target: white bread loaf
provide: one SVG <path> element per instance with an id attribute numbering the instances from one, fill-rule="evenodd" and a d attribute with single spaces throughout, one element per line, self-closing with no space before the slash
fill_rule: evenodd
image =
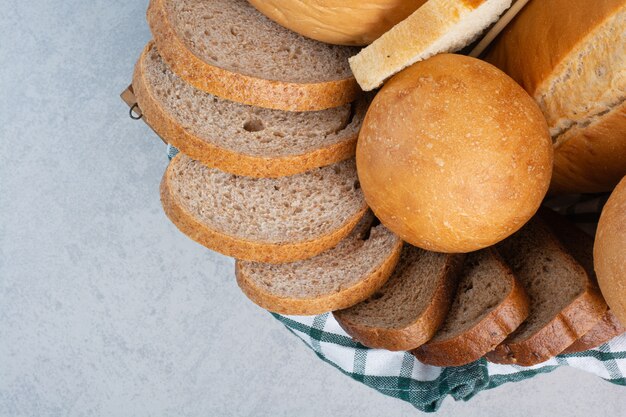
<path id="1" fill-rule="evenodd" d="M 626 173 L 626 105 L 623 101 L 626 97 L 626 0 L 532 0 L 503 32 L 486 55 L 486 59 L 503 70 L 519 83 L 535 98 L 548 122 L 555 146 L 555 164 L 551 190 L 555 193 L 577 193 L 610 191 Z"/>

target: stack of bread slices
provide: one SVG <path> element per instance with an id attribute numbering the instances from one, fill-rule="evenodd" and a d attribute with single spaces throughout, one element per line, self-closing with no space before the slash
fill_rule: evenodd
<path id="1" fill-rule="evenodd" d="M 369 211 L 358 181 L 354 156 L 358 134 L 368 106 L 351 72 L 348 59 L 359 51 L 353 47 L 331 45 L 308 39 L 273 22 L 243 0 L 151 0 L 147 17 L 154 39 L 145 48 L 135 67 L 133 90 L 145 121 L 166 141 L 181 150 L 165 171 L 161 186 L 162 203 L 168 217 L 187 236 L 210 249 L 236 258 L 236 279 L 243 292 L 259 306 L 280 314 L 313 315 L 332 311 L 344 330 L 368 347 L 411 351 L 423 362 L 440 366 L 463 365 L 484 356 L 495 362 L 533 365 L 567 350 L 579 350 L 597 346 L 623 330 L 614 325 L 590 271 L 571 256 L 578 252 L 587 257 L 592 247 L 584 238 L 571 255 L 559 241 L 556 233 L 540 215 L 500 245 L 467 255 L 430 252 L 405 244 Z"/>

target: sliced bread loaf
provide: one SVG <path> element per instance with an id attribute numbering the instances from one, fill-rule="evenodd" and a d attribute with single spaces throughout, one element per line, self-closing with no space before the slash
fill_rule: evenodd
<path id="1" fill-rule="evenodd" d="M 360 222 L 350 235 L 341 241 L 337 246 L 309 259 L 291 263 L 271 264 L 237 260 L 236 265 L 236 275 L 239 286 L 250 299 L 263 308 L 276 313 L 295 315 L 312 315 L 349 307 L 367 298 L 380 288 L 390 276 L 400 257 L 402 240 L 382 225 L 373 226 L 374 215 L 369 212 Z"/>
<path id="2" fill-rule="evenodd" d="M 593 249 L 594 241 L 592 237 L 567 220 L 565 217 L 547 208 L 542 208 L 539 213 L 542 218 L 555 234 L 561 243 L 577 262 L 581 264 L 586 271 L 595 286 L 597 287 L 597 278 L 594 270 L 593 257 Z M 625 332 L 626 330 L 619 322 L 611 311 L 609 309 L 592 329 L 567 348 L 563 353 L 571 353 L 594 348 Z"/>
<path id="3" fill-rule="evenodd" d="M 233 174 L 256 177 L 276 177 L 297 174 L 314 168 L 331 164 L 354 156 L 358 132 L 366 110 L 366 103 L 364 99 L 354 106 L 354 113 L 349 105 L 313 112 L 290 112 L 260 108 L 228 101 L 196 89 L 171 72 L 160 57 L 154 44 L 150 42 L 144 50 L 135 68 L 133 86 L 137 101 L 148 124 L 163 138 L 189 156 L 207 165 Z"/>
<path id="4" fill-rule="evenodd" d="M 487 354 L 488 360 L 498 363 L 514 363 L 519 365 L 528 366 L 540 363 L 560 353 L 594 326 L 606 311 L 606 305 L 599 292 L 581 265 L 574 260 L 561 245 L 545 223 L 536 216 L 521 230 L 498 245 L 497 248 L 516 276 L 523 284 L 530 299 L 531 311 L 526 321 L 501 344 L 493 351 Z"/>
<path id="5" fill-rule="evenodd" d="M 172 70 L 187 82 L 202 90 L 226 99 L 256 106 L 295 111 L 319 110 L 338 106 L 351 102 L 357 96 L 359 89 L 346 60 L 358 50 L 351 47 L 328 45 L 306 38 L 279 25 L 260 13 L 244 0 L 151 0 L 147 15 L 149 25 L 160 53 Z"/>
<path id="6" fill-rule="evenodd" d="M 232 175 L 206 166 L 180 153 L 172 160 L 165 173 L 161 185 L 161 198 L 166 214 L 180 230 L 194 240 L 215 251 L 240 259 L 274 263 L 288 262 L 312 257 L 334 246 L 350 232 L 366 212 L 367 207 L 358 183 L 354 159 L 346 160 L 337 164 L 293 176 L 274 179 L 259 179 Z"/>
<path id="7" fill-rule="evenodd" d="M 548 123 L 555 144 L 554 171 L 551 188 L 553 193 L 584 193 L 610 191 L 626 173 L 626 140 L 626 78 L 624 69 L 626 65 L 626 0 L 555 0 L 545 1 L 535 0 L 530 2 L 502 33 L 484 58 L 502 69 L 520 84 L 538 103 Z"/>
<path id="8" fill-rule="evenodd" d="M 429 0 L 406 19 L 395 26 L 349 60 L 353 72 L 362 90 L 369 91 L 380 86 L 384 80 L 416 62 L 426 59 L 439 53 L 456 51 L 471 43 L 479 34 L 499 17 L 511 4 L 511 0 Z"/>
<path id="9" fill-rule="evenodd" d="M 430 339 L 442 323 L 450 306 L 457 282 L 457 276 L 463 261 L 464 255 L 438 253 L 425 251 L 407 244 L 403 249 L 399 263 L 389 280 L 379 290 L 366 300 L 350 308 L 333 313 L 341 327 L 357 341 L 368 347 L 398 351 L 415 349 Z"/>
<path id="10" fill-rule="evenodd" d="M 412 352 L 423 363 L 438 366 L 460 366 L 473 362 L 492 350 L 499 344 L 525 320 L 529 313 L 529 301 L 525 291 L 512 272 L 493 248 L 469 254 L 464 263 L 455 297 L 449 312 L 442 326 L 432 339 Z"/>

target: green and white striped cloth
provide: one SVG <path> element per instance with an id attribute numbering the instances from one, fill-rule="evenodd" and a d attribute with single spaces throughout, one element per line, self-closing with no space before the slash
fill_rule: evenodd
<path id="1" fill-rule="evenodd" d="M 523 367 L 515 365 L 501 365 L 490 363 L 482 359 L 466 366 L 442 368 L 422 364 L 412 355 L 406 352 L 393 352 L 377 349 L 369 349 L 354 341 L 342 330 L 330 313 L 309 317 L 272 315 L 282 323 L 316 353 L 318 357 L 352 378 L 386 395 L 407 401 L 419 410 L 432 413 L 438 409 L 446 396 L 450 395 L 456 400 L 469 400 L 480 391 L 497 387 L 508 382 L 514 382 L 530 378 L 538 374 L 550 372 L 560 366 L 570 366 L 590 372 L 615 384 L 626 385 L 626 335 L 620 336 L 594 350 L 578 353 L 559 356 L 541 364 L 531 367 Z"/>
<path id="2" fill-rule="evenodd" d="M 497 387 L 508 382 L 514 382 L 530 378 L 538 374 L 550 372 L 560 366 L 570 366 L 590 372 L 612 383 L 626 386 L 626 334 L 618 337 L 608 343 L 590 351 L 559 356 L 534 367 L 492 364 L 482 359 L 466 366 L 442 368 L 422 364 L 411 354 L 404 352 L 393 352 L 368 348 L 352 340 L 341 328 L 330 313 L 306 317 L 271 314 L 315 352 L 318 357 L 352 378 L 382 393 L 408 402 L 421 411 L 435 412 L 449 394 L 456 400 L 469 400 L 480 391 Z M 593 232 L 598 217 L 607 197 L 594 195 L 558 198 L 550 201 L 549 205 L 568 216 L 589 232 Z M 168 155 L 171 159 L 177 152 L 176 148 L 168 146 Z"/>

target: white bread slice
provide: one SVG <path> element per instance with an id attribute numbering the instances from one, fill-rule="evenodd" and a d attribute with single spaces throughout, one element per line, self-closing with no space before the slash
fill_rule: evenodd
<path id="1" fill-rule="evenodd" d="M 134 93 L 145 120 L 162 138 L 190 157 L 208 166 L 238 175 L 257 177 L 276 177 L 296 174 L 318 167 L 332 164 L 354 156 L 358 132 L 367 107 L 367 101 L 363 99 L 353 105 L 353 109 L 348 105 L 312 112 L 291 112 L 254 107 L 229 101 L 199 90 L 187 84 L 170 70 L 159 55 L 154 43 L 150 42 L 146 47 L 136 65 L 133 80 Z"/>
<path id="2" fill-rule="evenodd" d="M 554 172 L 551 188 L 552 193 L 591 193 L 611 191 L 626 173 L 626 142 L 624 138 L 626 132 L 626 0 L 559 0 L 541 1 L 535 0 L 530 2 L 502 33 L 485 56 L 485 60 L 499 67 L 521 85 L 538 103 L 548 123 L 555 146 Z"/>
<path id="3" fill-rule="evenodd" d="M 237 176 L 210 168 L 180 153 L 170 163 L 161 182 L 161 197 L 164 210 L 172 222 L 190 238 L 211 249 L 239 259 L 273 263 L 289 262 L 312 257 L 334 246 L 350 232 L 368 210 L 357 179 L 355 163 L 353 159 L 293 176 L 270 179 Z"/>
<path id="4" fill-rule="evenodd" d="M 349 307 L 367 298 L 381 287 L 387 280 L 398 262 L 402 246 L 402 240 L 382 225 L 373 226 L 374 216 L 370 212 L 360 222 L 350 235 L 341 241 L 337 246 L 309 259 L 291 263 L 271 264 L 237 260 L 236 265 L 236 274 L 238 283 L 243 292 L 256 304 L 275 313 L 295 315 L 313 315 Z"/>
<path id="5" fill-rule="evenodd" d="M 584 232 L 566 218 L 547 208 L 541 208 L 539 214 L 569 253 L 586 271 L 595 286 L 597 287 L 597 279 L 594 268 L 593 252 L 594 240 L 591 236 Z M 626 330 L 619 322 L 613 313 L 609 309 L 596 325 L 584 335 L 562 352 L 565 353 L 573 353 L 594 348 L 625 332 Z"/>
<path id="6" fill-rule="evenodd" d="M 299 111 L 321 110 L 342 105 L 353 101 L 360 91 L 346 60 L 358 50 L 352 47 L 329 45 L 306 38 L 279 25 L 260 13 L 244 0 L 151 0 L 147 15 L 149 25 L 160 54 L 171 69 L 187 82 L 199 89 L 223 98 L 246 104 L 282 110 Z"/>
<path id="7" fill-rule="evenodd" d="M 485 29 L 496 20 L 511 4 L 512 0 L 429 0 L 406 19 L 398 24 L 356 55 L 349 59 L 353 74 L 363 90 L 369 91 L 378 87 L 388 78 L 410 65 L 440 53 L 457 51 L 469 44 Z"/>
<path id="8" fill-rule="evenodd" d="M 403 249 L 399 263 L 389 280 L 375 293 L 368 299 L 347 309 L 337 311 L 333 313 L 340 326 L 357 341 L 368 347 L 385 349 L 393 351 L 410 350 L 418 347 L 429 340 L 435 333 L 446 317 L 457 285 L 458 274 L 463 262 L 464 254 L 445 254 L 426 251 L 406 244 Z"/>

